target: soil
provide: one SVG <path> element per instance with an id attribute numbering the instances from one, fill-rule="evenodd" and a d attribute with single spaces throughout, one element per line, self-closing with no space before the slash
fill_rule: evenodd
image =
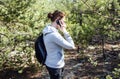
<path id="1" fill-rule="evenodd" d="M 110 76 L 114 77 L 114 74 L 111 72 L 114 71 L 114 68 L 120 68 L 120 66 L 117 65 L 120 64 L 120 50 L 119 45 L 117 46 L 118 47 L 112 46 L 116 48 L 111 48 L 110 45 L 105 45 L 104 55 L 103 57 L 103 52 L 101 48 L 101 46 L 94 46 L 96 47 L 90 46 L 86 49 L 80 50 L 78 54 L 76 51 L 67 51 L 67 53 L 65 55 L 65 60 L 66 64 L 64 70 L 64 79 L 106 79 L 107 74 L 108 75 L 112 75 Z M 49 79 L 49 76 L 47 71 L 45 67 L 41 67 L 41 70 L 40 68 L 32 67 L 27 67 L 29 68 L 25 68 L 21 74 L 16 71 L 12 69 L 8 69 L 0 72 L 0 79 Z M 120 79 L 120 77 L 116 78 L 112 78 L 115 79 Z"/>

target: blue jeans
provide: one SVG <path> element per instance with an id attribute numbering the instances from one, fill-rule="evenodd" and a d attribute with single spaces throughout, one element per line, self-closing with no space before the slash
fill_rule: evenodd
<path id="1" fill-rule="evenodd" d="M 62 77 L 63 73 L 62 75 L 64 68 L 53 68 L 46 66 L 47 69 L 49 73 L 50 77 L 50 79 L 62 79 L 63 75 Z"/>

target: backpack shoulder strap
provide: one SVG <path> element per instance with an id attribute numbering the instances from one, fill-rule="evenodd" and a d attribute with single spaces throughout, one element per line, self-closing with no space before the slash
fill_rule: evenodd
<path id="1" fill-rule="evenodd" d="M 48 32 L 50 33 L 42 34 L 45 36 L 53 32 Z"/>

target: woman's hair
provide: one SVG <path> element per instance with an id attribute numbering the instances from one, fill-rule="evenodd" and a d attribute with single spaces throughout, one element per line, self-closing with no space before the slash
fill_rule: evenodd
<path id="1" fill-rule="evenodd" d="M 52 22 L 55 21 L 59 16 L 61 20 L 65 15 L 63 12 L 57 10 L 52 13 L 48 13 L 48 18 L 51 19 Z"/>

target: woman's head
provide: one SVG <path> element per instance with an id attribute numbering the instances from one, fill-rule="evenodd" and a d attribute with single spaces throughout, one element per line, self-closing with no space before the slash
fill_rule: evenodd
<path id="1" fill-rule="evenodd" d="M 66 15 L 62 12 L 57 10 L 52 13 L 48 13 L 48 18 L 53 22 L 57 19 L 61 19 Z"/>

